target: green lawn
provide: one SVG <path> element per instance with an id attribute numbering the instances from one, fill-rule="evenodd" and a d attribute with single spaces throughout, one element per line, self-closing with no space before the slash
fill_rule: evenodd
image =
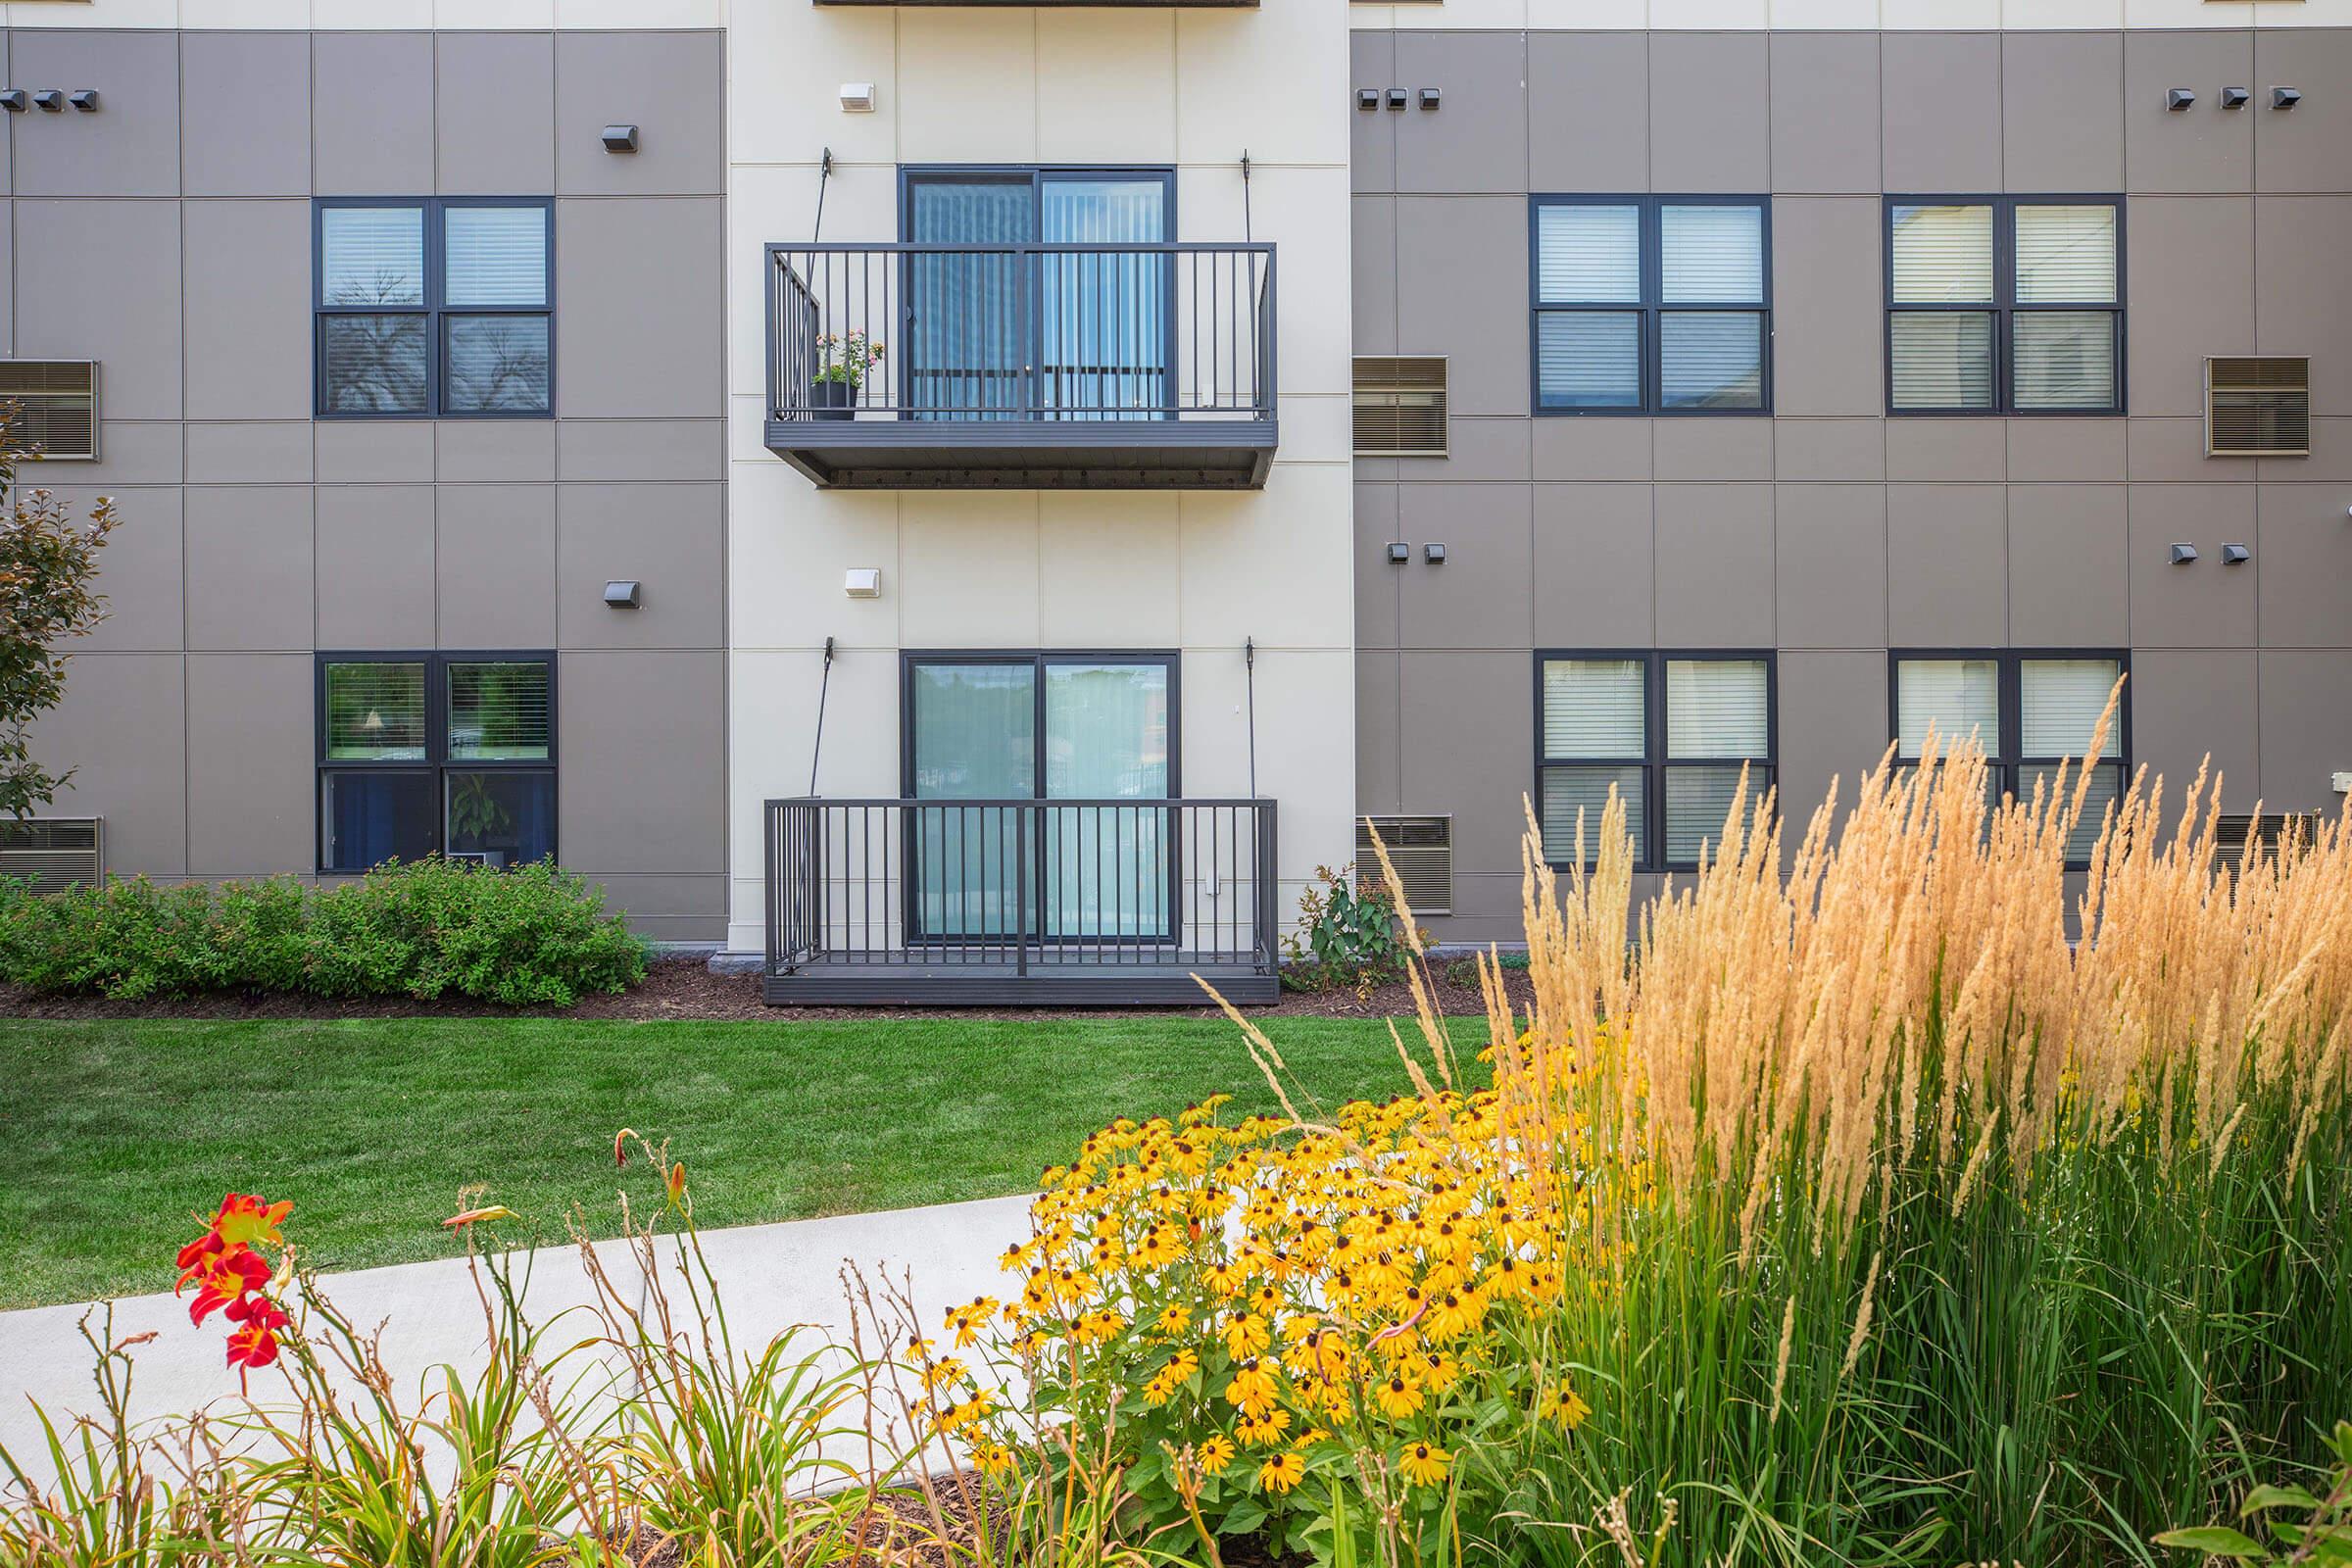
<path id="1" fill-rule="evenodd" d="M 296 1200 L 292 1234 L 318 1267 L 344 1268 L 449 1255 L 457 1250 L 438 1225 L 477 1184 L 554 1241 L 573 1203 L 609 1228 L 616 1183 L 611 1139 L 624 1124 L 671 1145 L 691 1172 L 699 1219 L 711 1226 L 923 1204 L 1022 1192 L 1090 1130 L 1116 1116 L 1171 1112 L 1219 1088 L 1236 1092 L 1240 1108 L 1274 1107 L 1236 1029 L 1224 1019 L 1142 1017 L 1047 1021 L 581 1022 L 540 1019 L 0 1023 L 0 1308 L 171 1288 L 174 1249 L 228 1189 Z M 1405 1079 L 1384 1023 L 1287 1017 L 1268 1024 L 1298 1081 L 1322 1102 L 1402 1091 Z"/>

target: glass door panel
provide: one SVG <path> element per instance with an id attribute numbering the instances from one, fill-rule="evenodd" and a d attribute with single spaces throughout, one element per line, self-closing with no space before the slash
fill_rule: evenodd
<path id="1" fill-rule="evenodd" d="M 909 665 L 911 793 L 922 802 L 1031 800 L 1037 792 L 1036 666 L 1024 659 L 1017 662 L 922 662 Z M 910 886 L 906 903 L 914 937 L 1010 939 L 1021 930 L 1035 931 L 1035 877 L 1031 877 L 1030 918 L 1019 919 L 1018 812 L 1004 808 L 943 808 L 917 806 L 908 839 Z"/>
<path id="2" fill-rule="evenodd" d="M 1048 800 L 1158 802 L 1169 797 L 1168 669 L 1164 662 L 1049 662 L 1045 673 L 1045 793 Z M 1050 939 L 1167 939 L 1172 935 L 1171 901 L 1172 815 L 1166 807 L 1140 805 L 1050 808 L 1047 812 L 1044 933 Z"/>
<path id="3" fill-rule="evenodd" d="M 905 283 L 906 318 L 905 397 L 910 416 L 921 418 L 1006 418 L 1019 416 L 1027 403 L 1026 382 L 1034 372 L 1027 350 L 1033 323 L 1020 250 L 911 256 Z M 1029 176 L 925 176 L 907 181 L 907 238 L 916 243 L 1019 247 L 1037 239 L 1035 193 Z"/>
<path id="4" fill-rule="evenodd" d="M 1043 258 L 1040 284 L 1041 358 L 1038 402 L 1048 417 L 1146 418 L 1168 405 L 1171 259 L 1159 254 L 1061 253 Z M 1048 175 L 1040 184 L 1040 238 L 1047 244 L 1154 244 L 1167 240 L 1168 186 L 1163 178 Z"/>

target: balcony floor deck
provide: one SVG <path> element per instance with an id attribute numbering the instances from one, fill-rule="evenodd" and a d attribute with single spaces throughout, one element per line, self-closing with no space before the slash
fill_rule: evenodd
<path id="1" fill-rule="evenodd" d="M 833 488 L 1142 488 L 1250 489 L 1262 488 L 1279 439 L 1277 421 L 1269 417 L 1107 420 L 830 418 L 768 419 L 765 445 L 821 486 Z"/>
<path id="2" fill-rule="evenodd" d="M 1109 960 L 1091 953 L 1057 959 L 1049 948 L 1031 956 L 1025 968 L 1011 960 L 877 960 L 850 956 L 817 958 L 787 969 L 770 969 L 762 975 L 763 1001 L 774 1005 L 1004 1006 L 1151 1007 L 1214 1005 L 1198 981 L 1205 980 L 1238 1005 L 1270 1004 L 1280 1000 L 1279 978 L 1246 959 L 1204 959 L 1184 962 L 1150 959 Z"/>

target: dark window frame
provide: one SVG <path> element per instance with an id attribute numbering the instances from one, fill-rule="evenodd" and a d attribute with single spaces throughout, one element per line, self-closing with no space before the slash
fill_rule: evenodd
<path id="1" fill-rule="evenodd" d="M 1168 778 L 1166 800 L 1181 800 L 1181 650 L 1168 649 L 902 649 L 900 661 L 900 749 L 902 797 L 916 799 L 914 753 L 915 668 L 924 664 L 995 664 L 1031 667 L 1036 673 L 1033 689 L 1034 798 L 1046 800 L 1046 668 L 1053 663 L 1105 663 L 1159 664 L 1167 673 Z"/>
<path id="2" fill-rule="evenodd" d="M 2119 755 L 2089 764 L 2117 770 L 2120 790 L 2131 782 L 2133 757 L 2132 657 L 2130 648 L 2103 647 L 1967 647 L 1893 648 L 1887 652 L 1887 729 L 1897 766 L 1917 762 L 1901 747 L 1900 687 L 1902 665 L 1907 662 L 1974 661 L 1995 663 L 1999 726 L 1995 750 L 1987 748 L 1987 769 L 2001 794 L 2023 800 L 2021 782 L 2034 771 L 2055 768 L 2066 758 L 2022 756 L 2022 669 L 2025 663 L 2051 661 L 2112 660 L 2125 680 L 2115 722 Z M 2065 869 L 2084 870 L 2089 862 L 2069 858 Z M 2075 758 L 2077 778 L 2088 760 Z"/>
<path id="3" fill-rule="evenodd" d="M 1882 352 L 1885 368 L 1885 411 L 1888 417 L 2116 417 L 2128 415 L 2128 217 L 2126 196 L 2118 193 L 2036 194 L 1886 194 L 1882 203 Z M 1993 299 L 1987 304 L 1950 303 L 1897 304 L 1894 299 L 1893 216 L 1897 206 L 1972 206 L 1992 208 Z M 2115 212 L 2115 299 L 2110 303 L 2016 303 L 2016 214 L 2019 207 L 2108 206 Z M 2014 320 L 2019 315 L 2095 313 L 2110 315 L 2114 347 L 2114 402 L 2108 406 L 2018 408 L 2014 393 Z M 1992 403 L 1984 408 L 1899 406 L 1895 403 L 1893 330 L 1898 314 L 1989 315 L 1992 318 Z"/>
<path id="4" fill-rule="evenodd" d="M 1527 223 L 1530 352 L 1530 409 L 1535 416 L 1730 417 L 1770 417 L 1774 409 L 1773 215 L 1769 194 L 1703 193 L 1531 193 Z M 1661 211 L 1670 206 L 1750 206 L 1760 212 L 1760 302 L 1662 302 Z M 1542 210 L 1555 206 L 1637 207 L 1641 302 L 1546 302 L 1542 298 L 1541 248 Z M 1669 313 L 1749 313 L 1759 318 L 1760 402 L 1754 407 L 1699 408 L 1662 406 L 1661 317 Z M 1547 407 L 1542 398 L 1542 319 L 1547 314 L 1638 315 L 1638 403 L 1611 407 Z"/>
<path id="5" fill-rule="evenodd" d="M 555 651 L 546 649 L 385 650 L 318 651 L 314 656 L 314 861 L 320 875 L 359 875 L 368 868 L 330 865 L 326 842 L 326 780 L 332 775 L 415 774 L 429 777 L 436 787 L 428 855 L 444 854 L 448 836 L 448 774 L 493 772 L 546 775 L 554 786 L 560 779 L 559 660 Z M 543 662 L 547 670 L 548 753 L 546 759 L 451 759 L 448 755 L 448 669 L 451 664 Z M 328 756 L 327 672 L 330 666 L 368 663 L 423 664 L 425 758 L 412 760 L 332 759 Z M 548 834 L 550 860 L 561 857 L 560 791 L 551 787 Z"/>
<path id="6" fill-rule="evenodd" d="M 1695 870 L 1696 860 L 1673 860 L 1666 858 L 1666 774 L 1676 767 L 1748 767 L 1749 806 L 1778 781 L 1778 662 L 1776 650 L 1733 648 L 1551 648 L 1534 650 L 1532 713 L 1536 759 L 1533 790 L 1540 823 L 1545 772 L 1552 767 L 1641 767 L 1643 781 L 1642 827 L 1633 870 L 1648 873 Z M 1628 661 L 1644 662 L 1644 757 L 1621 759 L 1552 759 L 1545 748 L 1544 674 L 1546 662 L 1567 661 Z M 1766 754 L 1764 758 L 1669 758 L 1667 754 L 1666 666 L 1681 662 L 1763 663 L 1766 683 Z M 1545 862 L 1555 869 L 1571 869 L 1573 861 L 1551 859 L 1546 850 Z M 1597 850 L 1597 822 L 1591 822 L 1592 849 Z M 1590 870 L 1596 860 L 1588 855 L 1584 867 Z"/>
<path id="7" fill-rule="evenodd" d="M 311 244 L 314 415 L 317 419 L 551 419 L 557 416 L 557 346 L 556 229 L 553 196 L 464 196 L 426 197 L 410 195 L 381 197 L 342 196 L 313 198 Z M 539 209 L 546 217 L 544 304 L 533 306 L 449 306 L 444 302 L 447 265 L 444 215 L 454 209 Z M 412 306 L 333 305 L 323 300 L 323 234 L 326 212 L 338 209 L 415 209 L 421 213 L 423 303 Z M 501 316 L 538 318 L 547 321 L 548 404 L 540 410 L 446 409 L 445 396 L 448 322 L 452 319 Z M 427 339 L 425 407 L 415 411 L 337 410 L 329 406 L 326 368 L 326 322 L 330 318 L 407 316 L 423 320 Z"/>

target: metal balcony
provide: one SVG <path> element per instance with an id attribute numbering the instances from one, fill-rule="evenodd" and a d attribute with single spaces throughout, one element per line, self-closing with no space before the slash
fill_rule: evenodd
<path id="1" fill-rule="evenodd" d="M 766 446 L 821 486 L 849 488 L 1261 488 L 1277 444 L 1274 247 L 1269 244 L 818 244 L 767 246 Z"/>
<path id="2" fill-rule="evenodd" d="M 1278 1001 L 1280 925 L 1275 803 L 1265 800 L 830 800 L 800 798 L 765 802 L 765 1000 L 771 1004 L 924 1005 L 1079 1004 L 1083 1005 L 1207 1004 L 1196 975 L 1237 1004 Z"/>

